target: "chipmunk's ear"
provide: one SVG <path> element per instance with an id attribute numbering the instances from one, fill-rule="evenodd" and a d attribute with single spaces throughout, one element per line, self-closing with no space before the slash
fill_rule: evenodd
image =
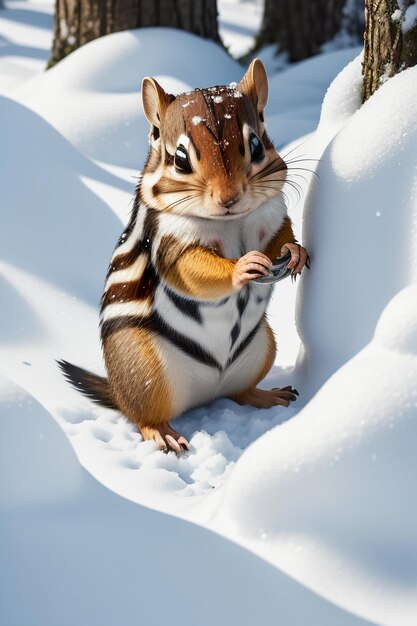
<path id="1" fill-rule="evenodd" d="M 265 68 L 262 62 L 258 59 L 254 59 L 251 63 L 247 71 L 237 87 L 238 90 L 245 94 L 251 99 L 259 113 L 264 110 L 268 97 L 268 81 Z"/>
<path id="2" fill-rule="evenodd" d="M 171 94 L 167 94 L 155 79 L 149 77 L 145 77 L 142 82 L 142 99 L 144 112 L 150 123 L 158 128 L 160 128 L 162 120 L 165 114 L 166 109 L 170 103 L 175 98 Z"/>

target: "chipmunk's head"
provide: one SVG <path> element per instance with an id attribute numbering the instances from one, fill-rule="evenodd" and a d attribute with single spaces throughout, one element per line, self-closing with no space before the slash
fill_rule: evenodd
<path id="1" fill-rule="evenodd" d="M 280 194 L 286 177 L 286 165 L 275 149 L 265 130 L 264 113 L 268 92 L 267 73 L 259 60 L 254 60 L 239 84 L 201 89 L 175 96 L 166 93 L 153 78 L 144 78 L 142 86 L 143 105 L 146 116 L 151 123 L 150 140 L 151 149 L 142 180 L 141 191 L 147 204 L 162 211 L 214 219 L 229 219 L 238 218 L 255 210 L 268 199 Z"/>

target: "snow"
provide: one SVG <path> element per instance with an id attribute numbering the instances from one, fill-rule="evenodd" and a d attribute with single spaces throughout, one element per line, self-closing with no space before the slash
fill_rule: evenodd
<path id="1" fill-rule="evenodd" d="M 2 544 L 4 599 L 0 620 L 9 626 L 71 624 L 161 623 L 162 610 L 174 624 L 274 624 L 278 615 L 285 626 L 378 624 L 406 626 L 417 623 L 416 476 L 417 361 L 416 110 L 417 69 L 407 70 L 389 80 L 361 107 L 361 59 L 356 48 L 323 54 L 271 76 L 267 128 L 291 166 L 289 172 L 308 194 L 304 206 L 288 190 L 291 217 L 311 256 L 312 268 L 297 288 L 286 280 L 277 287 L 269 315 L 280 345 L 276 365 L 262 385 L 294 384 L 302 394 L 293 408 L 261 410 L 222 399 L 189 412 L 173 425 L 191 440 L 191 451 L 181 457 L 161 453 L 118 413 L 94 406 L 67 385 L 54 362 L 61 357 L 102 374 L 103 370 L 97 326 L 99 301 L 108 260 L 128 215 L 138 169 L 146 156 L 148 127 L 140 108 L 140 79 L 151 74 L 172 92 L 240 80 L 244 70 L 219 47 L 185 33 L 163 29 L 164 49 L 156 45 L 162 30 L 146 29 L 107 36 L 78 50 L 46 74 L 40 73 L 41 57 L 31 66 L 32 50 L 21 51 L 21 72 L 11 54 L 0 58 L 0 134 L 2 138 L 1 189 L 5 214 L 0 232 L 0 388 Z M 51 5 L 13 2 L 0 19 L 0 30 L 8 20 L 8 41 L 39 43 L 45 61 L 51 26 Z M 228 0 L 231 37 L 260 5 Z M 301 351 L 293 320 L 296 294 L 297 325 L 302 341 Z M 318 179 L 298 167 L 314 170 L 317 158 Z"/>
<path id="2" fill-rule="evenodd" d="M 326 147 L 317 170 L 320 178 L 312 182 L 304 213 L 303 239 L 311 255 L 312 272 L 302 278 L 297 305 L 297 324 L 303 343 L 293 380 L 305 399 L 312 398 L 294 418 L 260 438 L 239 458 L 223 490 L 213 525 L 329 599 L 381 624 L 415 624 L 417 613 L 417 554 L 411 546 L 417 545 L 415 483 L 416 470 L 417 388 L 416 184 L 417 106 L 414 96 L 417 85 L 417 67 L 403 72 L 384 84 L 367 103 L 358 109 L 358 80 L 351 80 L 352 73 L 361 71 L 359 58 L 338 76 L 326 97 L 318 130 L 312 141 L 319 145 L 334 136 Z"/>
<path id="3" fill-rule="evenodd" d="M 305 350 L 299 364 L 302 369 L 310 369 L 309 363 L 324 362 L 308 376 L 310 389 L 315 390 L 339 367 L 370 342 L 379 317 L 391 298 L 415 278 L 416 222 L 416 185 L 417 129 L 414 122 L 417 115 L 417 103 L 414 96 L 417 85 L 417 71 L 411 68 L 389 80 L 343 126 L 326 148 L 317 171 L 321 179 L 312 181 L 304 214 L 304 240 L 310 252 L 315 271 L 300 286 L 297 322 Z M 326 98 L 316 140 L 328 137 L 327 116 L 329 111 L 330 126 L 334 131 L 335 117 L 340 122 L 357 99 L 357 84 L 353 82 L 351 95 L 343 99 L 341 109 L 338 104 L 337 93 Z M 345 70 L 345 79 L 355 68 L 359 75 L 359 60 Z M 341 75 L 335 86 L 339 92 Z M 367 298 L 357 298 L 357 294 L 366 294 Z"/>
<path id="4" fill-rule="evenodd" d="M 349 608 L 378 623 L 413 625 L 417 614 L 416 583 L 417 553 L 410 547 L 416 545 L 416 521 L 415 477 L 417 469 L 414 443 L 417 435 L 417 352 L 410 353 L 417 334 L 417 287 L 413 284 L 395 297 L 381 317 L 374 340 L 327 381 L 312 400 L 295 418 L 266 434 L 249 448 L 237 463 L 223 491 L 214 526 L 253 550 L 295 578 L 344 608 Z"/>
<path id="5" fill-rule="evenodd" d="M 82 152 L 91 158 L 116 165 L 137 170 L 142 166 L 148 147 L 141 140 L 149 131 L 149 124 L 145 117 L 140 104 L 140 79 L 148 74 L 155 77 L 168 92 L 178 93 L 188 91 L 195 86 L 206 86 L 200 82 L 203 75 L 209 84 L 227 83 L 241 71 L 239 65 L 224 52 L 218 45 L 190 34 L 165 28 L 148 28 L 143 30 L 116 33 L 89 43 L 70 55 L 48 72 L 38 74 L 15 91 L 14 96 L 51 123 L 57 130 Z M 150 55 L 146 53 L 162 37 L 165 46 L 157 53 Z M 169 50 L 175 50 L 174 67 L 172 54 Z M 195 54 L 199 59 L 199 63 L 195 64 Z"/>
<path id="6" fill-rule="evenodd" d="M 404 21 L 402 27 L 403 32 L 405 33 L 415 27 L 417 23 L 417 5 L 413 4 L 406 9 L 404 16 Z"/>
<path id="7" fill-rule="evenodd" d="M 263 9 L 262 2 L 258 0 L 220 0 L 217 2 L 219 13 L 219 31 L 223 42 L 230 54 L 236 58 L 242 57 L 250 51 L 253 46 L 255 37 L 260 28 L 262 19 Z"/>
<path id="8" fill-rule="evenodd" d="M 402 9 L 397 9 L 392 13 L 391 17 L 392 21 L 401 21 L 402 19 L 403 14 L 401 10 Z"/>
<path id="9" fill-rule="evenodd" d="M 199 116 L 195 116 L 192 118 L 192 122 L 194 126 L 196 126 L 204 122 L 204 118 L 203 118 Z"/>
<path id="10" fill-rule="evenodd" d="M 290 626 L 304 623 L 305 615 L 314 614 L 323 626 L 360 626 L 365 623 L 329 603 L 258 558 L 233 543 L 199 526 L 134 505 L 101 486 L 81 467 L 62 431 L 43 408 L 18 387 L 8 384 L 2 379 L 0 383 L 2 392 L 0 405 L 1 453 L 0 491 L 2 572 L 1 576 L 2 598 L 0 614 L 2 624 L 17 626 L 24 624 L 59 626 L 98 624 L 109 626 L 143 623 L 158 626 L 167 618 L 174 624 L 186 626 L 238 623 L 247 626 L 257 623 L 273 624 L 276 617 L 278 604 L 280 617 Z"/>
<path id="11" fill-rule="evenodd" d="M 26 2 L 19 0 L 9 0 L 6 4 L 8 10 L 0 10 L 1 71 L 0 78 L 0 94 L 5 94 L 33 75 L 43 70 L 50 56 L 52 41 L 53 15 L 53 7 L 51 2 L 34 1 Z"/>

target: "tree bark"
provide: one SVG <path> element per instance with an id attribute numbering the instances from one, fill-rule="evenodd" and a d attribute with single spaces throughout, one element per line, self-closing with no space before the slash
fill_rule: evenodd
<path id="1" fill-rule="evenodd" d="M 367 100 L 378 88 L 381 84 L 400 71 L 417 64 L 417 9 L 415 0 L 365 0 L 366 27 L 364 45 L 363 76 L 363 101 Z"/>
<path id="2" fill-rule="evenodd" d="M 288 61 L 293 62 L 302 60 L 320 52 L 321 45 L 333 39 L 344 27 L 347 33 L 357 36 L 357 32 L 363 34 L 363 23 L 360 12 L 358 12 L 358 0 L 265 0 L 264 12 L 262 26 L 255 45 L 255 51 L 266 45 L 271 44 L 277 45 L 277 53 L 284 52 L 288 54 Z"/>
<path id="3" fill-rule="evenodd" d="M 188 31 L 205 38 L 220 42 L 217 20 L 217 5 L 216 0 L 56 0 L 53 48 L 49 68 L 73 51 L 91 40 L 110 33 L 142 27 L 159 26 L 164 26 L 182 29 Z"/>

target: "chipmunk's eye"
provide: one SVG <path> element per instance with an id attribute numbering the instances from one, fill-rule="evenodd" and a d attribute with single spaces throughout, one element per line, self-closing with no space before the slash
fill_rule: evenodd
<path id="1" fill-rule="evenodd" d="M 174 165 L 177 172 L 184 174 L 188 174 L 192 173 L 192 170 L 188 154 L 184 146 L 181 144 L 177 146 L 175 154 L 174 161 Z"/>
<path id="2" fill-rule="evenodd" d="M 255 133 L 251 133 L 249 137 L 249 144 L 251 157 L 251 161 L 257 163 L 263 160 L 265 153 L 262 143 L 258 137 Z"/>

